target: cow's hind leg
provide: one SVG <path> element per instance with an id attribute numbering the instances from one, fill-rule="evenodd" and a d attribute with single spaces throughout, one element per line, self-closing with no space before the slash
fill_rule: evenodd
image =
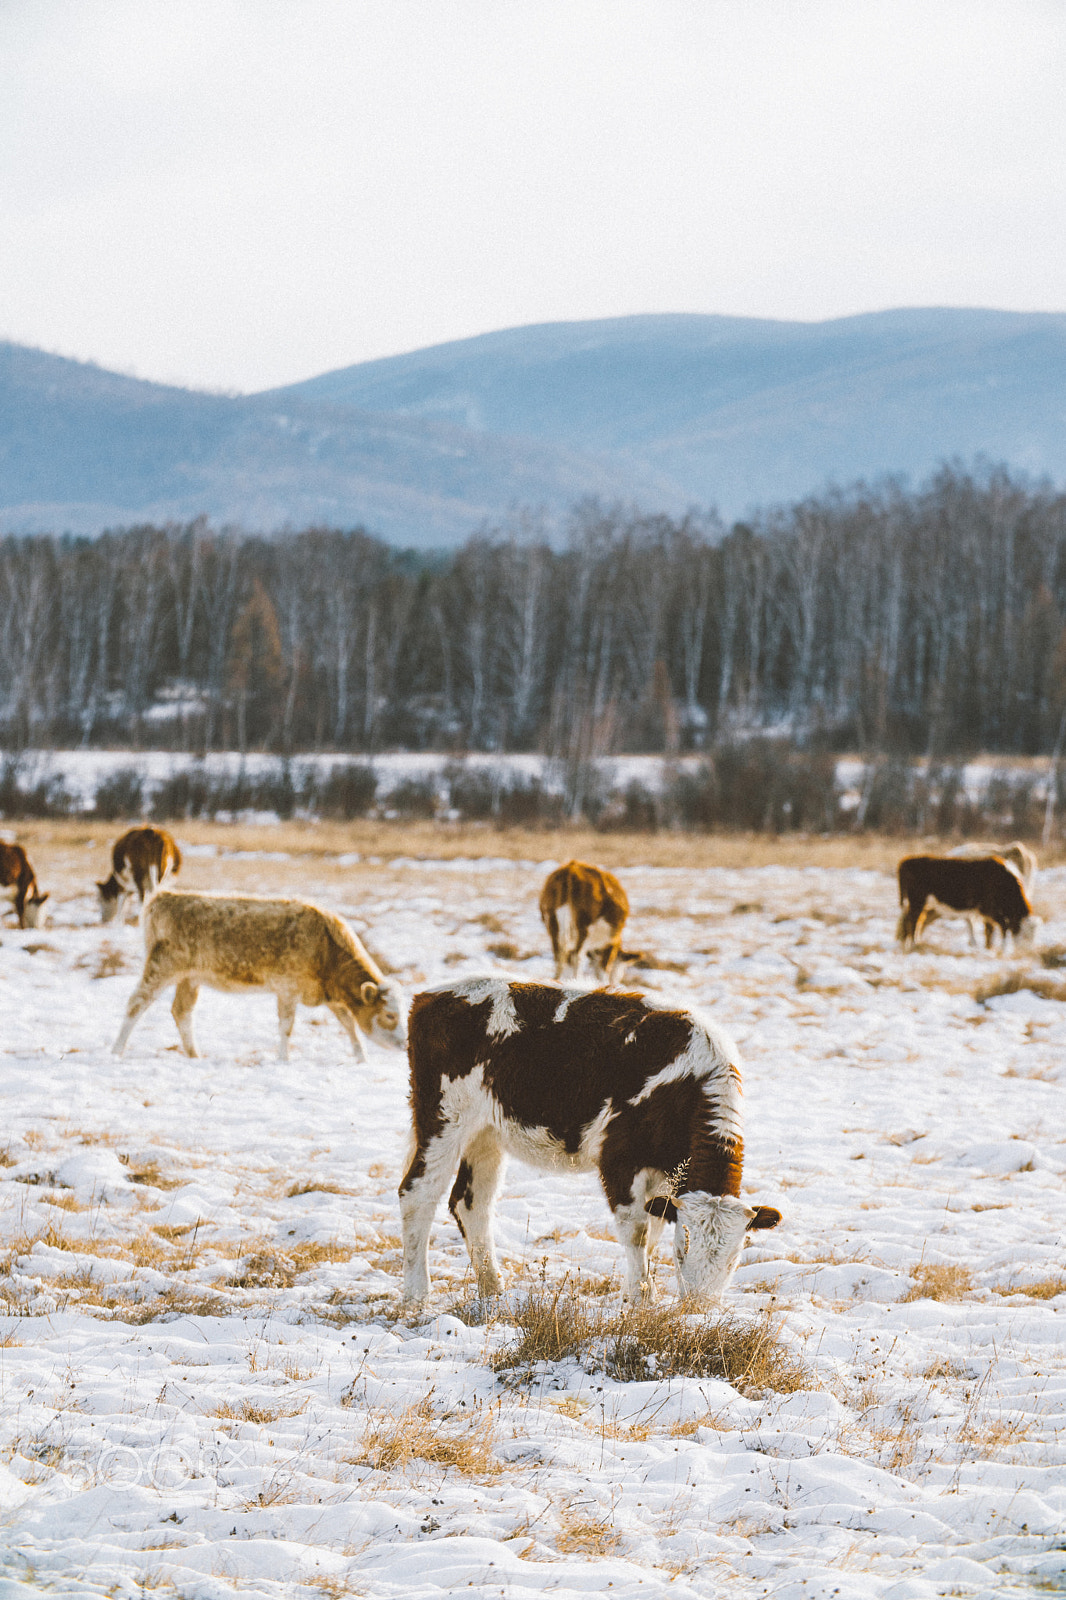
<path id="1" fill-rule="evenodd" d="M 544 918 L 551 942 L 555 968 L 554 975 L 556 981 L 561 980 L 564 964 L 564 954 L 561 943 L 558 917 L 555 911 L 551 909 Z"/>
<path id="2" fill-rule="evenodd" d="M 461 1137 L 454 1125 L 447 1124 L 424 1143 L 416 1143 L 399 1189 L 403 1244 L 403 1297 L 406 1302 L 419 1303 L 428 1296 L 430 1286 L 429 1269 L 429 1239 L 436 1207 L 458 1166 L 461 1152 Z"/>
<path id="3" fill-rule="evenodd" d="M 174 976 L 165 963 L 149 955 L 140 982 L 130 998 L 124 1020 L 113 1048 L 113 1054 L 122 1055 L 136 1021 L 153 1002 Z"/>
<path id="4" fill-rule="evenodd" d="M 199 987 L 192 979 L 184 978 L 177 983 L 171 1009 L 186 1055 L 194 1059 L 199 1056 L 193 1029 L 192 1013 L 198 997 Z"/>
<path id="5" fill-rule="evenodd" d="M 476 1276 L 479 1296 L 488 1297 L 500 1294 L 503 1284 L 496 1257 L 492 1227 L 494 1204 L 505 1166 L 505 1156 L 494 1131 L 486 1128 L 463 1151 L 458 1174 L 450 1196 L 449 1207 L 464 1237 Z"/>

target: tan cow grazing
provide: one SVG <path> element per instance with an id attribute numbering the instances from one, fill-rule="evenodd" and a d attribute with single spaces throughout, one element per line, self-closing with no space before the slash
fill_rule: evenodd
<path id="1" fill-rule="evenodd" d="M 622 934 L 629 911 L 628 897 L 616 877 L 588 863 L 572 860 L 551 873 L 544 884 L 539 901 L 540 912 L 551 939 L 557 982 L 566 973 L 576 977 L 582 951 L 586 946 L 590 965 L 601 982 L 610 983 L 621 945 Z M 560 916 L 565 926 L 560 929 Z"/>
<path id="2" fill-rule="evenodd" d="M 912 947 L 921 936 L 933 909 L 976 914 L 986 926 L 986 947 L 991 948 L 994 931 L 998 927 L 1005 942 L 1008 935 L 1030 937 L 1035 927 L 1031 905 L 1016 869 L 996 856 L 973 859 L 950 857 L 914 856 L 901 859 L 897 870 L 902 911 L 896 935 L 905 948 Z"/>
<path id="3" fill-rule="evenodd" d="M 181 866 L 181 853 L 173 837 L 167 830 L 149 826 L 142 826 L 128 831 L 114 844 L 112 852 L 112 873 L 104 883 L 97 882 L 102 923 L 109 923 L 122 911 L 129 896 L 136 892 L 142 904 L 167 877 L 178 874 Z"/>
<path id="4" fill-rule="evenodd" d="M 681 1298 L 715 1299 L 724 1293 L 750 1230 L 776 1227 L 782 1215 L 772 1207 L 750 1206 L 740 1198 L 743 1156 L 740 1056 L 730 1037 L 698 1012 L 657 1004 L 637 994 L 605 989 L 584 990 L 489 977 L 470 979 L 421 993 L 413 1001 L 410 1024 L 412 1144 L 400 1190 L 405 1300 L 420 1303 L 430 1290 L 428 1247 L 435 1209 L 451 1183 L 450 1210 L 464 1236 L 481 1296 L 495 1296 L 503 1288 L 493 1240 L 493 1208 L 508 1154 L 558 1175 L 597 1172 L 626 1258 L 625 1295 L 637 1302 L 651 1291 L 650 1260 L 664 1223 L 675 1223 L 674 1255 Z"/>
<path id="5" fill-rule="evenodd" d="M 35 928 L 41 925 L 42 913 L 41 908 L 49 897 L 49 893 L 40 894 L 34 871 L 28 860 L 24 848 L 19 844 L 0 841 L 0 886 L 12 900 L 20 928 Z"/>
<path id="6" fill-rule="evenodd" d="M 185 892 L 162 888 L 146 902 L 144 917 L 146 959 L 142 979 L 132 995 L 113 1052 L 122 1055 L 135 1022 L 169 984 L 176 984 L 172 1012 L 187 1056 L 198 1056 L 191 1016 L 201 984 L 230 993 L 266 989 L 277 996 L 281 1060 L 286 1061 L 297 1005 L 328 1006 L 348 1033 L 357 1057 L 367 1060 L 361 1029 L 378 1032 L 383 1041 L 402 1048 L 406 1042 L 405 1002 L 399 986 L 386 978 L 342 919 L 304 900 Z"/>

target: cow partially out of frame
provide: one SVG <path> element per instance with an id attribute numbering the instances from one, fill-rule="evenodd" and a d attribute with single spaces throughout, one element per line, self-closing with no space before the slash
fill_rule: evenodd
<path id="1" fill-rule="evenodd" d="M 40 926 L 43 915 L 42 908 L 49 897 L 48 891 L 42 894 L 39 890 L 35 874 L 22 845 L 0 841 L 0 889 L 5 890 L 13 903 L 20 928 L 34 928 Z"/>
<path id="2" fill-rule="evenodd" d="M 430 1293 L 428 1246 L 436 1204 L 451 1183 L 450 1208 L 464 1236 L 482 1297 L 495 1295 L 503 1288 L 493 1240 L 493 1206 L 508 1155 L 560 1174 L 597 1171 L 626 1257 L 625 1294 L 634 1302 L 650 1288 L 650 1258 L 665 1221 L 675 1223 L 674 1250 L 680 1296 L 711 1300 L 724 1293 L 749 1230 L 775 1227 L 781 1214 L 772 1208 L 748 1206 L 740 1197 L 743 1151 L 739 1052 L 726 1033 L 694 1011 L 658 1006 L 638 994 L 482 978 L 423 992 L 413 1000 L 409 1029 L 413 1142 L 400 1191 L 406 1300 L 419 1303 Z"/>

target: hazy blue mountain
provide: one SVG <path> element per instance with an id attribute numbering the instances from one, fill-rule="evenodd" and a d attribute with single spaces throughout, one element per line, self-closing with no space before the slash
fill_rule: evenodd
<path id="1" fill-rule="evenodd" d="M 332 372 L 282 391 L 416 417 L 442 417 L 470 428 L 568 442 L 656 472 L 698 503 L 716 502 L 728 516 L 767 501 L 796 498 L 827 483 L 897 473 L 919 480 L 946 458 L 981 455 L 1066 481 L 1066 315 L 947 309 L 896 310 L 814 324 L 707 316 L 649 316 L 514 329 Z"/>
<path id="2" fill-rule="evenodd" d="M 514 507 L 531 506 L 559 516 L 583 496 L 632 499 L 674 510 L 684 505 L 684 495 L 651 472 L 608 461 L 570 446 L 477 433 L 434 419 L 411 419 L 285 395 L 225 397 L 149 383 L 12 344 L 0 344 L 0 531 L 94 531 L 144 521 L 187 520 L 205 512 L 214 521 L 268 530 L 290 525 L 364 526 L 398 543 L 427 546 L 458 542 L 483 522 L 501 519 Z"/>
<path id="3" fill-rule="evenodd" d="M 396 542 L 426 545 L 452 542 L 524 505 L 558 516 L 587 494 L 672 512 L 715 503 L 728 518 L 767 502 L 794 499 L 826 485 L 895 473 L 919 481 L 946 458 L 984 456 L 1066 483 L 1066 315 L 930 309 L 895 311 L 812 324 L 707 316 L 651 316 L 517 328 L 348 368 L 255 396 L 221 396 L 154 384 L 10 344 L 0 346 L 0 529 L 95 531 L 104 526 L 198 515 L 263 529 L 319 523 L 366 526 Z"/>

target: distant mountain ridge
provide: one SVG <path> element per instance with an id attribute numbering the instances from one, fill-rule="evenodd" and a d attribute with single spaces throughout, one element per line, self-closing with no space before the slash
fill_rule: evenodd
<path id="1" fill-rule="evenodd" d="M 208 516 L 252 528 L 361 524 L 394 542 L 423 546 L 453 543 L 524 505 L 555 519 L 588 494 L 668 512 L 716 504 L 727 518 L 837 484 L 893 473 L 919 480 L 946 458 L 981 456 L 1066 483 L 1066 314 L 934 309 L 892 311 L 811 324 L 699 315 L 659 315 L 515 328 L 354 366 L 253 396 L 221 396 L 150 383 L 14 345 L 0 345 L 0 529 L 97 531 L 102 525 Z"/>

